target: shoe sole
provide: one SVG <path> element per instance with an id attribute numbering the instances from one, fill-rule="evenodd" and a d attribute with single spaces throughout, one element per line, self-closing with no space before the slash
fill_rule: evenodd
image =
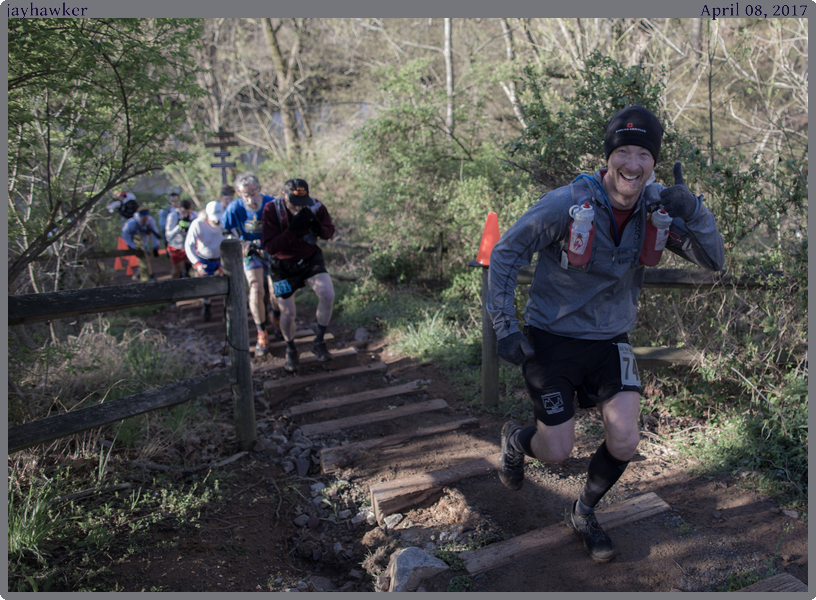
<path id="1" fill-rule="evenodd" d="M 605 558 L 594 555 L 590 552 L 584 539 L 582 534 L 577 529 L 572 522 L 570 513 L 566 515 L 565 521 L 566 525 L 580 538 L 587 553 L 594 562 L 601 564 L 609 562 L 618 555 L 617 550 L 610 556 Z"/>
<path id="2" fill-rule="evenodd" d="M 508 479 L 510 478 L 505 477 L 500 464 L 498 471 L 499 477 L 504 486 L 513 491 L 519 491 L 523 486 L 524 481 L 523 472 L 520 480 Z M 501 448 L 505 448 L 505 443 L 506 435 L 505 428 L 503 426 L 501 436 Z"/>

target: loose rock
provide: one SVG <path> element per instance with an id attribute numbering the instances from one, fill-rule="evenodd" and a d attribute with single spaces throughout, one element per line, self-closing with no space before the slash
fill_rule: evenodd
<path id="1" fill-rule="evenodd" d="M 417 590 L 421 581 L 435 576 L 450 569 L 449 566 L 441 560 L 416 547 L 411 547 L 398 550 L 392 554 L 389 563 L 386 573 L 391 578 L 389 592 L 412 592 Z"/>

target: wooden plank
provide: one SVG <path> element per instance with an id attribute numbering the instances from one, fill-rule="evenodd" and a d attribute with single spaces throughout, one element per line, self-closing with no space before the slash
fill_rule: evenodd
<path id="1" fill-rule="evenodd" d="M 421 388 L 416 380 L 402 385 L 373 390 L 364 391 L 349 395 L 310 402 L 291 407 L 289 410 L 290 415 L 304 414 L 366 401 L 415 392 Z"/>
<path id="2" fill-rule="evenodd" d="M 229 357 L 234 373 L 234 383 L 231 387 L 236 438 L 241 451 L 251 451 L 257 438 L 251 363 L 249 353 L 245 350 L 248 346 L 248 333 L 245 325 L 247 316 L 247 296 L 244 286 L 244 274 L 241 245 L 238 240 L 228 239 L 221 242 L 221 266 L 224 276 L 228 278 L 230 292 L 225 300 L 225 325 Z"/>
<path id="3" fill-rule="evenodd" d="M 316 355 L 310 353 L 303 353 L 299 355 L 300 372 L 307 367 L 320 366 L 327 371 L 334 371 L 352 368 L 359 365 L 358 358 L 358 353 L 352 348 L 331 352 L 332 360 L 326 361 L 319 361 Z M 258 366 L 253 366 L 253 374 L 263 373 L 283 368 L 284 363 L 282 359 L 278 358 L 271 362 L 267 362 Z"/>
<path id="4" fill-rule="evenodd" d="M 407 416 L 435 410 L 441 410 L 448 407 L 447 403 L 442 399 L 433 400 L 411 404 L 382 411 L 332 420 L 319 423 L 303 425 L 300 428 L 304 436 L 312 435 L 357 426 L 388 420 L 401 418 Z"/>
<path id="5" fill-rule="evenodd" d="M 499 401 L 499 358 L 497 354 L 497 338 L 492 321 L 487 310 L 488 302 L 487 302 L 489 279 L 489 269 L 482 267 L 481 297 L 482 301 L 482 357 L 481 384 L 482 406 L 487 407 L 497 406 Z"/>
<path id="6" fill-rule="evenodd" d="M 375 438 L 340 446 L 322 449 L 320 453 L 321 467 L 323 473 L 328 474 L 340 468 L 353 464 L 358 457 L 363 456 L 372 449 L 394 446 L 416 438 L 430 436 L 472 426 L 478 426 L 478 418 L 468 418 L 430 427 L 422 427 L 412 431 L 379 438 Z"/>
<path id="7" fill-rule="evenodd" d="M 134 256 L 141 257 L 145 255 L 145 251 L 138 249 L 128 249 L 124 250 L 89 251 L 79 255 L 74 259 L 71 259 L 71 262 L 79 262 L 87 260 L 104 260 L 102 259 L 130 256 Z M 56 258 L 55 254 L 44 253 L 32 260 L 32 262 L 46 262 Z M 65 260 L 64 256 L 61 260 Z"/>
<path id="8" fill-rule="evenodd" d="M 387 515 L 410 509 L 424 502 L 433 496 L 445 486 L 466 478 L 486 474 L 497 468 L 500 453 L 492 455 L 476 457 L 458 465 L 405 478 L 370 485 L 371 500 L 378 523 L 382 525 Z"/>
<path id="9" fill-rule="evenodd" d="M 462 552 L 458 556 L 465 564 L 467 570 L 471 575 L 491 570 L 530 556 L 536 553 L 556 552 L 560 546 L 576 539 L 574 533 L 563 522 L 539 529 L 471 551 Z M 670 510 L 670 506 L 652 492 L 620 502 L 595 513 L 599 523 L 606 531 Z"/>
<path id="10" fill-rule="evenodd" d="M 302 351 L 300 347 L 307 344 L 311 345 L 315 338 L 314 332 L 310 329 L 305 329 L 301 330 L 297 330 L 294 337 L 296 345 L 300 351 Z M 278 341 L 276 342 L 270 342 L 268 346 L 270 352 L 274 350 L 281 350 L 286 348 L 286 341 Z M 324 336 L 324 341 L 329 342 L 336 341 L 332 334 L 327 332 Z M 252 337 L 256 338 L 258 333 L 254 333 Z"/>
<path id="11" fill-rule="evenodd" d="M 682 365 L 689 365 L 694 363 L 698 356 L 696 353 L 684 348 L 654 347 L 635 347 L 633 349 L 639 368 L 652 368 L 677 364 Z"/>
<path id="12" fill-rule="evenodd" d="M 225 368 L 190 379 L 145 392 L 113 400 L 97 405 L 41 419 L 12 427 L 8 429 L 8 453 L 77 433 L 151 411 L 176 405 L 227 386 L 234 382 L 233 369 Z"/>
<path id="13" fill-rule="evenodd" d="M 176 308 L 183 311 L 187 311 L 198 308 L 201 308 L 202 304 L 201 299 L 196 298 L 196 299 L 180 301 L 176 303 Z M 223 302 L 224 296 L 216 296 L 211 299 L 211 306 L 213 309 L 218 308 L 223 308 Z"/>
<path id="14" fill-rule="evenodd" d="M 319 374 L 301 377 L 293 376 L 265 382 L 264 389 L 266 400 L 271 405 L 277 404 L 296 391 L 311 385 L 341 378 L 382 372 L 387 370 L 387 365 L 380 362 L 368 365 Z"/>
<path id="15" fill-rule="evenodd" d="M 739 592 L 808 592 L 808 586 L 789 573 L 781 573 L 736 591 Z"/>
<path id="16" fill-rule="evenodd" d="M 123 285 L 12 296 L 8 296 L 9 325 L 25 324 L 101 312 L 116 311 L 140 306 L 227 294 L 229 286 L 227 278 L 222 276 L 215 276 L 203 278 L 187 278 L 158 282 L 135 283 Z"/>

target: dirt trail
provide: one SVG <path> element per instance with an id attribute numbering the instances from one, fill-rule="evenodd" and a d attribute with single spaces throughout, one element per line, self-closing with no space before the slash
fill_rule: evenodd
<path id="1" fill-rule="evenodd" d="M 263 383 L 290 376 L 282 371 L 283 353 L 253 360 L 259 442 L 251 454 L 221 470 L 228 475 L 228 504 L 211 507 L 196 528 L 165 524 L 154 531 L 156 546 L 127 558 L 110 557 L 113 576 L 128 592 L 154 587 L 167 591 L 268 591 L 329 589 L 361 592 L 374 591 L 380 570 L 394 549 L 411 545 L 425 549 L 462 551 L 562 523 L 565 509 L 581 491 L 589 459 L 603 438 L 596 411 L 578 411 L 576 449 L 561 465 L 547 466 L 527 460 L 525 487 L 516 493 L 506 489 L 493 471 L 451 483 L 416 507 L 400 511 L 401 518 L 394 528 L 379 527 L 367 513 L 370 486 L 464 463 L 472 457 L 497 454 L 501 420 L 473 408 L 446 381 L 438 366 L 391 355 L 378 341 L 358 352 L 359 365 L 385 362 L 388 372 L 333 380 L 304 388 L 278 403 L 263 396 Z M 781 512 L 772 501 L 740 486 L 740 480 L 690 476 L 663 447 L 644 439 L 634 460 L 598 509 L 650 492 L 656 493 L 672 509 L 610 532 L 620 552 L 610 564 L 598 565 L 589 559 L 576 536 L 552 553 L 530 553 L 505 566 L 467 579 L 470 591 L 710 591 L 728 583 L 728 577 L 772 567 L 807 583 L 807 526 L 797 514 Z M 479 424 L 360 453 L 352 463 L 324 475 L 319 464 L 320 449 L 390 436 L 474 417 Z M 190 344 L 192 334 L 217 362 L 224 332 L 216 326 L 196 331 L 200 311 L 171 308 L 151 318 L 149 323 L 180 345 Z M 370 413 L 415 405 L 433 399 L 444 399 L 448 408 L 306 436 L 301 435 L 303 426 L 355 415 L 362 423 Z M 297 405 L 415 381 L 421 386 L 416 392 L 321 411 L 286 416 Z M 423 583 L 427 591 L 462 589 L 467 571 L 453 569 Z M 218 419 L 228 425 L 232 417 L 229 397 L 223 392 L 212 395 L 211 406 L 219 406 Z M 333 352 L 349 346 L 355 332 L 331 327 L 335 340 L 329 347 Z M 308 460 L 308 472 L 298 474 L 297 457 Z M 298 328 L 309 325 L 313 315 L 304 310 Z M 316 365 L 311 373 L 323 372 L 324 365 Z M 300 377 L 309 377 L 309 369 L 301 369 Z M 227 447 L 221 453 L 227 456 L 236 449 Z"/>

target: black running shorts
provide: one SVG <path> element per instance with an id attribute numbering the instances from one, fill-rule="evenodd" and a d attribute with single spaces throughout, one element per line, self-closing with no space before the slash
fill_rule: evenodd
<path id="1" fill-rule="evenodd" d="M 570 338 L 556 335 L 528 326 L 525 330 L 526 336 L 535 353 L 523 366 L 523 374 L 533 403 L 535 418 L 549 426 L 562 424 L 574 416 L 573 399 L 576 391 L 579 407 L 588 408 L 611 398 L 621 391 L 643 392 L 635 359 L 626 333 L 609 340 L 587 340 Z"/>
<path id="2" fill-rule="evenodd" d="M 282 260 L 272 255 L 269 262 L 270 276 L 273 283 L 273 292 L 275 296 L 284 299 L 288 298 L 293 295 L 295 291 L 305 286 L 305 281 L 321 273 L 326 272 L 322 250 L 315 246 L 315 252 L 309 257 L 298 261 Z"/>

